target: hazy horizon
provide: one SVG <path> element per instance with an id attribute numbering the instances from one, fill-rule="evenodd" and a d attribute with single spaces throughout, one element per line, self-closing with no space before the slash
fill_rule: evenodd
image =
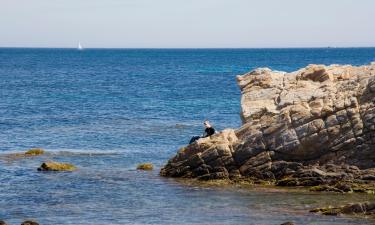
<path id="1" fill-rule="evenodd" d="M 246 0 L 192 0 L 188 1 L 176 0 L 126 0 L 122 1 L 116 0 L 101 1 L 97 0 L 83 0 L 79 1 L 67 0 L 36 0 L 32 1 L 22 0 L 0 0 L 1 5 L 0 12 L 0 47 L 55 48 L 75 48 L 80 41 L 84 48 L 238 48 L 298 48 L 341 47 L 349 48 L 354 47 L 375 47 L 375 30 L 371 21 L 375 11 L 375 1 L 369 0 L 333 0 L 329 1 L 319 0 L 310 1 L 288 0 L 281 1 L 275 0 L 256 1 Z"/>

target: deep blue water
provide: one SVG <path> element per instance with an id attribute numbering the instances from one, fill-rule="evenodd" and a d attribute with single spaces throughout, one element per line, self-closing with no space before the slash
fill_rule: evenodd
<path id="1" fill-rule="evenodd" d="M 310 207 L 333 201 L 342 202 L 369 197 L 363 196 L 314 195 L 309 193 L 293 193 L 281 194 L 277 192 L 249 190 L 241 188 L 217 188 L 184 184 L 172 179 L 160 178 L 157 171 L 179 148 L 187 143 L 191 136 L 202 133 L 202 121 L 208 119 L 219 129 L 240 126 L 240 93 L 235 80 L 236 76 L 258 67 L 269 67 L 274 70 L 293 71 L 310 64 L 348 64 L 361 65 L 375 61 L 375 48 L 331 49 L 125 49 L 88 49 L 81 51 L 70 49 L 14 49 L 0 48 L 0 154 L 23 151 L 33 147 L 41 147 L 52 153 L 46 156 L 19 160 L 0 159 L 0 218 L 14 225 L 27 218 L 33 218 L 44 224 L 269 224 L 277 224 L 290 220 L 304 224 L 365 224 L 369 222 L 351 218 L 327 218 L 306 213 Z M 74 163 L 80 169 L 73 173 L 38 173 L 36 169 L 44 160 L 55 160 Z M 134 169 L 139 162 L 153 162 L 156 166 L 155 172 L 139 172 Z"/>

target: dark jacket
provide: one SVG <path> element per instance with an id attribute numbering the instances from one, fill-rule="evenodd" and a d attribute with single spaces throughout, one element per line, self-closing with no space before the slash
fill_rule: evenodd
<path id="1" fill-rule="evenodd" d="M 208 137 L 214 134 L 215 134 L 215 129 L 212 127 L 208 127 L 210 128 L 206 128 L 204 133 L 202 137 L 204 137 L 202 138 Z"/>

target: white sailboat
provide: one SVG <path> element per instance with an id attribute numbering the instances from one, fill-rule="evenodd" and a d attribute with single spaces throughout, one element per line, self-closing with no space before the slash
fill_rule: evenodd
<path id="1" fill-rule="evenodd" d="M 83 48 L 80 42 L 79 41 L 77 49 L 79 50 L 83 50 Z"/>

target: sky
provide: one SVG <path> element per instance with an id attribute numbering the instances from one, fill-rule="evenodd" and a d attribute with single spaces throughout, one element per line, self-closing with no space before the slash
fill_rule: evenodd
<path id="1" fill-rule="evenodd" d="M 252 48 L 297 47 L 375 47 L 375 0 L 0 0 L 0 47 L 76 47 L 80 41 L 84 48 Z"/>

